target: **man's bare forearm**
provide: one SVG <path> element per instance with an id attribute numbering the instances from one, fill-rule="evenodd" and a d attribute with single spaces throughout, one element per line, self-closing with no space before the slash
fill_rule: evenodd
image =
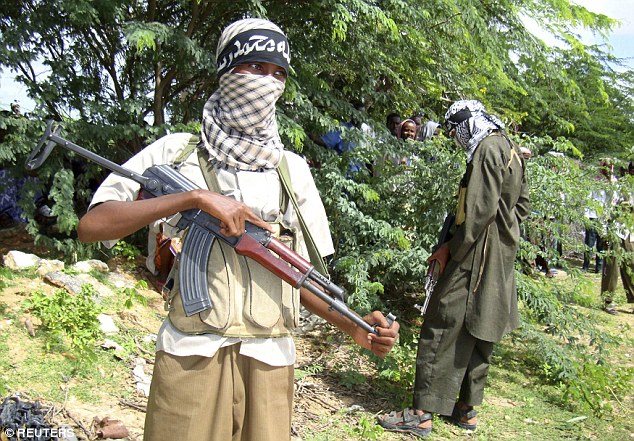
<path id="1" fill-rule="evenodd" d="M 108 201 L 95 206 L 81 219 L 77 230 L 79 239 L 83 242 L 90 242 L 120 239 L 133 233 L 159 219 L 173 215 L 181 211 L 196 208 L 196 191 L 187 192 L 163 196 L 151 199 L 132 201 Z"/>
<path id="2" fill-rule="evenodd" d="M 334 310 L 330 309 L 326 303 L 314 294 L 302 287 L 301 292 L 301 302 L 303 306 L 311 312 L 323 318 L 353 338 L 356 344 L 371 351 L 376 355 L 382 358 L 390 351 L 396 342 L 398 335 L 400 326 L 398 322 L 389 323 L 380 311 L 374 311 L 362 318 L 363 320 L 372 325 L 376 325 L 379 333 L 378 335 L 368 332 L 348 318 Z"/>
<path id="3" fill-rule="evenodd" d="M 220 221 L 220 232 L 226 236 L 241 236 L 245 230 L 245 222 L 248 221 L 270 231 L 268 224 L 256 216 L 250 208 L 243 203 L 229 197 L 203 189 L 196 189 L 143 200 L 129 201 L 107 201 L 92 208 L 80 221 L 78 228 L 78 238 L 84 242 L 90 242 L 120 239 L 159 219 L 192 209 L 199 209 L 213 216 Z"/>

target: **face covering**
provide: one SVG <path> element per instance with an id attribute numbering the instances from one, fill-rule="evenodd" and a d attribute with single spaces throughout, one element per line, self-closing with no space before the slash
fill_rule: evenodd
<path id="1" fill-rule="evenodd" d="M 476 149 L 480 142 L 492 132 L 496 130 L 504 130 L 505 126 L 503 122 L 495 116 L 487 113 L 483 105 L 478 100 L 462 100 L 454 103 L 445 114 L 445 129 L 448 133 L 455 129 L 454 139 L 458 145 L 466 151 L 467 157 L 467 162 L 470 162 Z"/>
<path id="2" fill-rule="evenodd" d="M 209 99 L 204 107 L 202 123 L 202 143 L 210 155 L 210 160 L 221 166 L 252 171 L 275 168 L 282 157 L 283 145 L 280 139 L 276 122 L 275 105 L 284 90 L 284 83 L 268 75 L 242 74 L 227 73 L 220 78 L 219 88 Z"/>

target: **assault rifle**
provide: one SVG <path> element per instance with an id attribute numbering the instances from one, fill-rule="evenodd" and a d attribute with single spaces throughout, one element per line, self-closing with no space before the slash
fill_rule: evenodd
<path id="1" fill-rule="evenodd" d="M 428 271 L 425 280 L 424 286 L 426 297 L 423 306 L 415 304 L 415 308 L 419 309 L 422 315 L 424 316 L 438 279 L 440 267 L 437 264 L 437 260 L 433 260 L 429 265 Z M 432 249 L 432 254 L 438 250 L 443 244 L 449 240 L 449 231 L 455 220 L 455 216 L 452 214 L 448 214 L 443 223 L 436 246 Z"/>
<path id="2" fill-rule="evenodd" d="M 330 308 L 337 311 L 351 320 L 366 331 L 378 334 L 377 326 L 368 324 L 357 314 L 348 308 L 344 299 L 345 291 L 316 270 L 313 265 L 272 236 L 270 232 L 247 221 L 245 233 L 238 237 L 227 237 L 220 232 L 220 220 L 203 211 L 193 209 L 182 212 L 176 226 L 180 231 L 189 228 L 183 244 L 179 269 L 182 301 L 186 316 L 191 316 L 213 307 L 208 291 L 207 269 L 210 252 L 215 239 L 219 239 L 235 249 L 236 253 L 253 259 L 278 277 L 297 288 L 304 287 L 328 304 Z M 194 190 L 200 188 L 182 175 L 171 166 L 166 164 L 149 167 L 140 175 L 81 147 L 59 136 L 60 127 L 49 121 L 45 132 L 35 149 L 27 159 L 25 166 L 28 170 L 34 170 L 41 166 L 57 144 L 82 156 L 123 177 L 128 178 L 140 184 L 147 197 L 154 197 Z M 396 317 L 389 313 L 386 318 L 390 326 Z"/>

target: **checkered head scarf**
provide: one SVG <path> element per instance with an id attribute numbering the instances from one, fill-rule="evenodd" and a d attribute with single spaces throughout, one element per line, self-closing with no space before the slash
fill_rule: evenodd
<path id="1" fill-rule="evenodd" d="M 284 91 L 284 83 L 268 75 L 244 74 L 235 74 L 230 71 L 236 66 L 251 62 L 264 62 L 276 64 L 288 71 L 290 55 L 285 34 L 274 24 L 264 19 L 245 19 L 233 23 L 226 28 L 221 35 L 216 53 L 219 79 L 219 87 L 204 106 L 202 122 L 202 143 L 210 155 L 210 160 L 221 166 L 253 171 L 275 168 L 281 159 L 283 152 L 283 145 L 280 139 L 276 119 L 275 104 Z"/>
<path id="2" fill-rule="evenodd" d="M 476 149 L 480 142 L 492 132 L 496 130 L 504 130 L 506 125 L 497 117 L 486 112 L 482 103 L 476 100 L 461 100 L 453 103 L 446 113 L 445 118 L 444 127 L 448 134 L 451 130 L 456 129 L 455 139 L 460 146 L 465 149 L 467 156 L 467 162 L 470 162 Z"/>

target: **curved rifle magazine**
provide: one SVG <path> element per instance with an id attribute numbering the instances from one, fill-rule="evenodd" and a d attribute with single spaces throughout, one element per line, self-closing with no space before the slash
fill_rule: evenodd
<path id="1" fill-rule="evenodd" d="M 208 293 L 207 268 L 211 249 L 216 238 L 206 229 L 193 222 L 190 226 L 184 241 L 180 258 L 179 274 L 180 286 L 180 293 L 185 313 L 188 317 L 205 310 L 212 308 L 213 305 Z"/>

